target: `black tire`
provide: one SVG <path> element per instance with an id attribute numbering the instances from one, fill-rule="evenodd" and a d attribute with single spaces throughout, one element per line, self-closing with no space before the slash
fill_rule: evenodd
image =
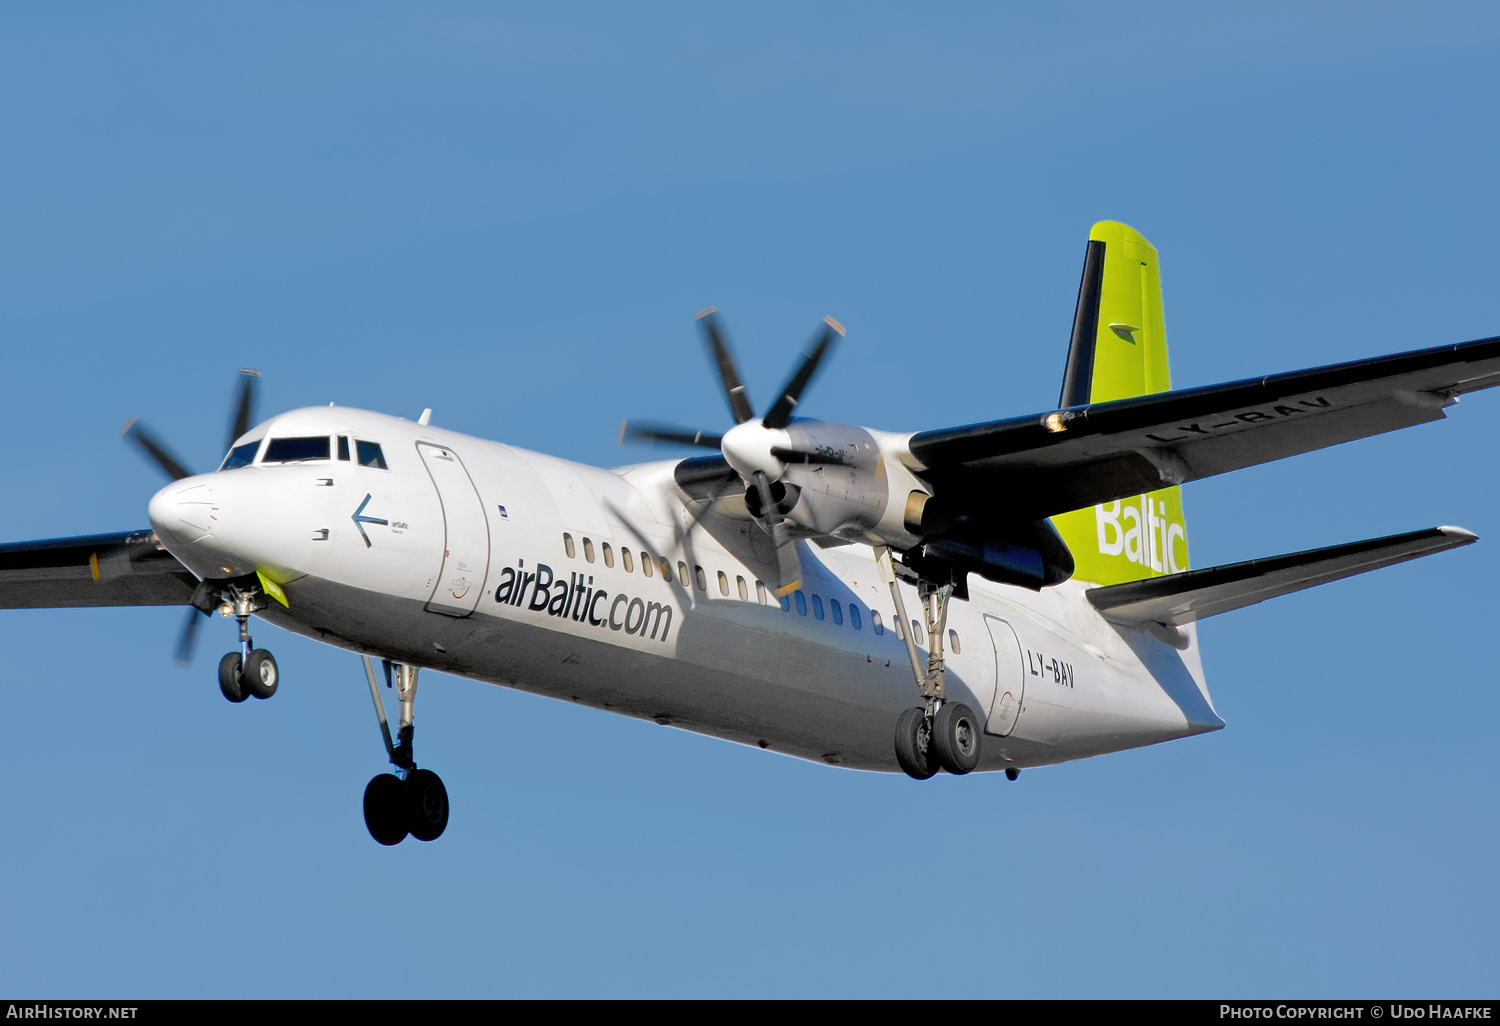
<path id="1" fill-rule="evenodd" d="M 377 842 L 386 846 L 393 846 L 400 843 L 407 835 L 405 790 L 403 782 L 393 774 L 382 774 L 373 778 L 365 788 L 363 804 L 364 816 L 368 831 Z"/>
<path id="2" fill-rule="evenodd" d="M 979 765 L 982 727 L 972 711 L 963 703 L 945 703 L 934 718 L 932 747 L 938 763 L 951 774 L 960 775 L 971 772 Z"/>
<path id="3" fill-rule="evenodd" d="M 248 697 L 244 687 L 241 669 L 241 652 L 229 652 L 221 659 L 218 669 L 218 678 L 221 692 L 230 703 L 241 703 Z"/>
<path id="4" fill-rule="evenodd" d="M 254 649 L 250 654 L 241 673 L 244 691 L 258 699 L 266 699 L 275 694 L 279 683 L 279 669 L 273 656 L 267 649 Z"/>
<path id="5" fill-rule="evenodd" d="M 409 774 L 404 784 L 406 808 L 406 825 L 411 835 L 422 842 L 436 840 L 445 830 L 449 816 L 448 798 L 445 787 L 438 775 L 429 770 L 418 769 Z"/>
<path id="6" fill-rule="evenodd" d="M 932 751 L 929 726 L 923 707 L 914 707 L 903 711 L 898 718 L 895 736 L 895 749 L 898 762 L 904 772 L 914 779 L 925 780 L 935 775 L 939 767 Z"/>

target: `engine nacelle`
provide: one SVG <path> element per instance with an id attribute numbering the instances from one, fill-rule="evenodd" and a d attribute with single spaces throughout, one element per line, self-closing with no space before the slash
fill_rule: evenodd
<path id="1" fill-rule="evenodd" d="M 786 513 L 788 520 L 816 534 L 831 535 L 852 541 L 889 545 L 897 549 L 908 549 L 922 539 L 907 522 L 908 498 L 915 492 L 925 499 L 929 494 L 927 487 L 894 457 L 888 457 L 879 437 L 867 429 L 823 421 L 795 420 L 786 427 L 787 448 L 773 451 L 786 465 L 781 480 L 799 494 L 796 503 Z"/>

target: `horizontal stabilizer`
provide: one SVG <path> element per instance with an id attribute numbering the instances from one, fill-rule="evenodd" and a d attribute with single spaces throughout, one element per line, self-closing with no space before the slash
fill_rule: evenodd
<path id="1" fill-rule="evenodd" d="M 198 579 L 159 544 L 150 530 L 141 531 L 16 543 L 0 544 L 0 608 L 37 608 L 166 605 L 190 604 Z"/>
<path id="2" fill-rule="evenodd" d="M 1139 581 L 1091 589 L 1086 594 L 1090 602 L 1110 621 L 1125 623 L 1155 623 L 1178 626 L 1297 591 L 1477 541 L 1477 536 L 1461 528 L 1447 526 L 1181 573 Z"/>

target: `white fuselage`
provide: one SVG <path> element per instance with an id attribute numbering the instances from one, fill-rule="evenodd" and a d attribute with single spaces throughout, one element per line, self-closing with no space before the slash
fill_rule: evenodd
<path id="1" fill-rule="evenodd" d="M 890 595 L 868 547 L 799 545 L 803 569 L 802 587 L 783 604 L 761 584 L 769 576 L 754 522 L 690 510 L 666 462 L 606 471 L 375 413 L 331 406 L 293 411 L 262 424 L 238 442 L 322 435 L 333 438 L 328 459 L 247 466 L 179 480 L 152 499 L 149 517 L 162 543 L 202 579 L 260 573 L 283 587 L 287 605 L 271 604 L 259 614 L 291 630 L 350 650 L 564 699 L 835 765 L 895 771 L 894 723 L 901 710 L 920 703 Z M 970 577 L 971 598 L 950 605 L 946 689 L 988 722 L 980 770 L 1045 765 L 1218 729 L 1190 626 L 1183 650 L 1101 619 L 1075 581 L 1035 593 Z M 379 444 L 387 469 L 360 464 L 358 441 Z M 350 459 L 339 459 L 339 437 L 350 439 Z M 905 590 L 907 609 L 920 615 L 914 590 Z"/>

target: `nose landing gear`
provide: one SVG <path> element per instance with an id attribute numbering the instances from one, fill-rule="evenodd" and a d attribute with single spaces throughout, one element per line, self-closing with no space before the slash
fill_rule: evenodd
<path id="1" fill-rule="evenodd" d="M 408 834 L 420 841 L 434 841 L 445 831 L 449 816 L 448 796 L 441 778 L 433 771 L 417 768 L 413 758 L 413 712 L 419 667 L 383 661 L 388 688 L 395 682 L 401 709 L 396 744 L 392 740 L 372 663 L 369 657 L 362 658 L 390 762 L 397 767 L 397 773 L 383 773 L 373 778 L 365 788 L 363 809 L 368 831 L 378 843 L 388 846 L 399 844 Z"/>
<path id="2" fill-rule="evenodd" d="M 231 605 L 239 626 L 240 650 L 227 653 L 219 662 L 218 679 L 221 692 L 229 702 L 239 703 L 252 696 L 259 699 L 267 699 L 276 693 L 279 682 L 279 669 L 273 656 L 268 650 L 255 648 L 248 632 L 248 617 L 255 608 L 251 595 L 237 588 L 231 588 L 232 601 L 227 603 L 224 611 L 227 616 Z"/>

